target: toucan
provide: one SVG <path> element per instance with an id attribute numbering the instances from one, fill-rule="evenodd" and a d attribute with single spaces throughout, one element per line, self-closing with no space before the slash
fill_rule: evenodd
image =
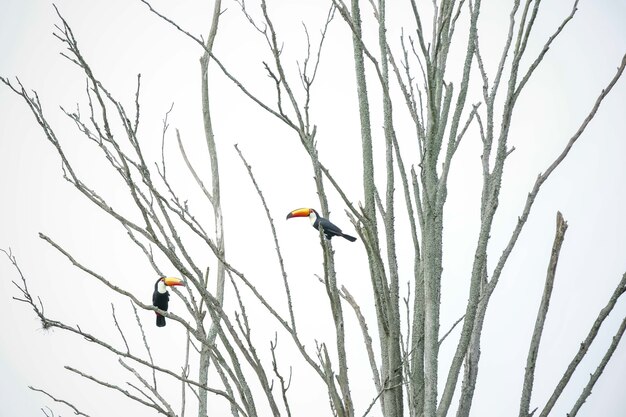
<path id="1" fill-rule="evenodd" d="M 182 279 L 171 277 L 160 277 L 155 284 L 152 300 L 154 306 L 162 310 L 167 311 L 168 309 L 169 299 L 170 295 L 166 287 L 175 286 L 184 286 Z M 162 327 L 166 325 L 166 321 L 163 315 L 156 312 L 156 323 L 157 327 Z"/>
<path id="2" fill-rule="evenodd" d="M 335 225 L 328 220 L 322 217 L 312 208 L 302 208 L 291 211 L 287 216 L 287 219 L 294 217 L 309 217 L 311 223 L 314 228 L 319 230 L 320 225 L 327 239 L 330 239 L 335 236 L 340 236 L 352 242 L 356 241 L 355 237 L 343 233 L 340 228 Z"/>

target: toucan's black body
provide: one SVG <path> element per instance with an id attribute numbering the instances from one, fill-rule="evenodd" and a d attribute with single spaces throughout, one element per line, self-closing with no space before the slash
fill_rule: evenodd
<path id="1" fill-rule="evenodd" d="M 168 311 L 169 299 L 170 295 L 166 287 L 184 285 L 183 281 L 179 278 L 165 277 L 160 277 L 156 282 L 154 286 L 154 290 L 152 298 L 153 306 L 154 306 L 164 311 Z M 156 323 L 157 327 L 162 327 L 166 325 L 166 321 L 163 315 L 156 312 Z"/>
<path id="2" fill-rule="evenodd" d="M 330 239 L 335 236 L 340 236 L 352 242 L 356 241 L 355 237 L 343 233 L 341 229 L 332 223 L 327 219 L 322 217 L 313 209 L 298 209 L 291 212 L 287 215 L 287 219 L 294 217 L 303 217 L 308 216 L 314 229 L 320 230 L 320 225 L 327 239 Z"/>
<path id="3" fill-rule="evenodd" d="M 356 238 L 352 236 L 343 233 L 340 228 L 332 223 L 327 219 L 317 215 L 312 225 L 315 229 L 319 230 L 320 226 L 321 226 L 325 235 L 327 239 L 331 240 L 330 239 L 335 236 L 340 236 L 352 242 L 356 240 Z"/>
<path id="4" fill-rule="evenodd" d="M 159 282 L 163 279 L 159 278 L 155 284 L 152 300 L 154 306 L 162 310 L 167 311 L 168 309 L 170 293 L 166 291 L 163 294 L 158 291 Z M 162 327 L 166 325 L 165 317 L 157 312 L 156 315 L 156 323 L 157 327 Z"/>

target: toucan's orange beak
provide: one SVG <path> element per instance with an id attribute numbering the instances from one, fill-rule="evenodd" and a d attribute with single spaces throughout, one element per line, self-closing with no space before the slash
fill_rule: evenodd
<path id="1" fill-rule="evenodd" d="M 184 282 L 181 279 L 173 277 L 165 277 L 163 280 L 165 285 L 168 286 L 184 286 Z"/>
<path id="2" fill-rule="evenodd" d="M 294 217 L 308 217 L 312 209 L 308 208 L 301 208 L 292 211 L 287 215 L 286 219 L 288 219 Z"/>

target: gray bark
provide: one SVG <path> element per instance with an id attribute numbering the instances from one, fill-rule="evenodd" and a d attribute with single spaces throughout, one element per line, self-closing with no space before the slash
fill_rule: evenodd
<path id="1" fill-rule="evenodd" d="M 223 222 L 221 208 L 221 196 L 218 157 L 210 110 L 210 100 L 208 74 L 208 68 L 215 38 L 217 33 L 221 8 L 221 0 L 215 0 L 211 25 L 207 41 L 205 45 L 205 51 L 200 61 L 201 67 L 202 110 L 206 141 L 210 159 L 212 184 L 211 201 L 213 209 L 217 251 L 219 252 L 218 258 L 223 259 L 225 256 Z M 208 372 L 210 364 L 210 350 L 209 346 L 215 343 L 219 323 L 213 322 L 207 336 L 206 344 L 203 344 L 200 352 L 199 375 L 199 382 L 203 385 L 208 385 Z M 218 260 L 215 294 L 217 301 L 221 304 L 224 298 L 225 270 L 223 263 Z M 201 390 L 199 394 L 199 416 L 203 417 L 207 415 L 208 406 L 207 399 L 207 391 Z"/>
<path id="2" fill-rule="evenodd" d="M 534 329 L 528 353 L 523 386 L 520 404 L 519 417 L 530 417 L 529 409 L 534 379 L 535 368 L 542 334 L 549 307 L 550 300 L 553 288 L 560 251 L 567 228 L 567 224 L 559 211 L 557 214 L 557 228 L 548 269 L 543 295 L 538 311 Z"/>

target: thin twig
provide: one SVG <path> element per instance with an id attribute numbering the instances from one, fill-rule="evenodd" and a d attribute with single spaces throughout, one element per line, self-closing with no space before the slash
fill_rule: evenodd
<path id="1" fill-rule="evenodd" d="M 130 350 L 127 341 L 123 332 L 120 327 L 115 314 L 115 308 L 113 303 L 111 303 L 112 313 L 113 318 L 115 325 L 119 332 L 121 336 L 126 347 L 127 352 L 130 353 Z"/>
<path id="2" fill-rule="evenodd" d="M 265 210 L 266 216 L 270 225 L 276 252 L 283 280 L 291 323 L 292 330 L 296 331 L 296 325 L 291 294 L 288 279 L 287 273 L 285 269 L 284 263 L 276 231 L 275 225 L 266 201 L 252 171 L 252 168 L 243 155 L 243 154 L 236 143 L 234 146 L 245 167 Z"/>
<path id="3" fill-rule="evenodd" d="M 45 391 L 45 390 L 33 387 L 34 386 L 29 386 L 30 389 L 34 391 L 39 392 L 44 394 L 56 402 L 63 404 L 69 407 L 73 410 L 74 414 L 78 416 L 90 417 L 90 416 L 80 411 L 72 404 L 64 400 L 60 399 L 57 398 Z"/>
<path id="4" fill-rule="evenodd" d="M 163 414 L 168 415 L 163 408 L 160 407 L 153 402 L 149 402 L 137 396 L 122 388 L 115 384 L 109 383 L 101 380 L 95 377 L 70 366 L 65 365 L 65 369 L 66 369 L 84 378 L 92 381 L 100 385 L 118 392 L 133 400 L 146 406 L 147 407 L 155 409 L 158 412 Z"/>
<path id="5" fill-rule="evenodd" d="M 137 324 L 140 330 L 145 347 L 151 364 L 154 365 L 154 362 L 149 345 L 140 319 L 135 304 L 131 302 L 131 305 L 133 309 Z M 155 371 L 154 367 L 151 367 L 152 372 L 153 376 L 153 380 L 154 388 L 157 389 L 156 371 Z"/>

